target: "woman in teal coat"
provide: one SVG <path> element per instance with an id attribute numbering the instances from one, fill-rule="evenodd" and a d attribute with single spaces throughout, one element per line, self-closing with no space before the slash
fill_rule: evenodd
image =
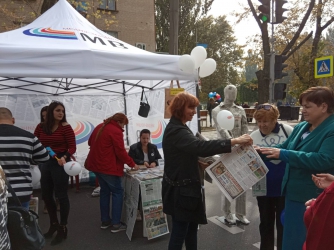
<path id="1" fill-rule="evenodd" d="M 306 237 L 306 228 L 303 221 L 303 217 L 305 210 L 305 202 L 314 197 L 318 196 L 322 191 L 312 182 L 312 174 L 325 173 L 329 173 L 334 174 L 334 156 L 333 152 L 334 138 L 334 91 L 326 87 L 312 87 L 305 91 L 300 96 L 299 101 L 302 105 L 304 111 L 302 111 L 305 121 L 295 126 L 294 130 L 290 136 L 284 143 L 273 148 L 261 148 L 260 152 L 270 158 L 274 158 L 279 159 L 287 163 L 285 173 L 282 184 L 282 195 L 286 195 L 283 240 L 283 250 L 301 250 Z"/>

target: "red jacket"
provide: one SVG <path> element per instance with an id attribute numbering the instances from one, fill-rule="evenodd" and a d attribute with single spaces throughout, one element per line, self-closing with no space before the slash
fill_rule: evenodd
<path id="1" fill-rule="evenodd" d="M 124 130 L 114 121 L 109 122 L 111 123 L 106 124 L 96 141 L 96 137 L 99 130 L 103 125 L 103 123 L 98 125 L 94 130 L 89 139 L 88 144 L 90 148 L 89 156 L 87 160 L 87 166 L 89 166 L 89 170 L 95 172 L 111 175 L 119 176 L 123 176 L 124 163 L 134 168 L 135 164 L 132 158 L 128 156 L 124 146 L 123 133 Z"/>
<path id="2" fill-rule="evenodd" d="M 304 221 L 307 229 L 307 233 L 306 240 L 303 247 L 303 250 L 334 250 L 334 183 L 333 183 L 326 189 L 325 189 L 311 205 L 309 209 L 307 209 L 304 215 Z"/>

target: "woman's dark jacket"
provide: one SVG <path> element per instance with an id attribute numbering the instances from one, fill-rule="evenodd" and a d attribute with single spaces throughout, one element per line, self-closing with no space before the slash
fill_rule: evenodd
<path id="1" fill-rule="evenodd" d="M 144 154 L 142 148 L 141 141 L 130 146 L 130 150 L 129 150 L 128 154 L 134 161 L 137 165 L 144 165 Z M 152 164 L 150 163 L 155 162 L 158 167 L 158 159 L 160 159 L 162 158 L 158 150 L 156 145 L 149 143 L 148 144 L 148 154 L 149 164 Z"/>
<path id="2" fill-rule="evenodd" d="M 198 156 L 205 157 L 217 154 L 231 152 L 231 140 L 219 140 L 203 141 L 194 136 L 191 130 L 179 120 L 174 117 L 172 117 L 164 132 L 163 143 L 163 149 L 165 162 L 164 171 L 164 176 L 162 186 L 163 212 L 173 216 L 175 220 L 180 221 L 193 222 L 201 224 L 207 224 L 204 201 L 202 198 L 202 188 L 200 182 L 200 178 L 198 164 Z M 183 183 L 183 180 L 190 180 L 192 182 L 186 181 L 187 185 L 178 186 L 174 183 Z"/>

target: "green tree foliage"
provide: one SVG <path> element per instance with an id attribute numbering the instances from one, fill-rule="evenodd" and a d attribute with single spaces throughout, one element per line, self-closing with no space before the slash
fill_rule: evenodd
<path id="1" fill-rule="evenodd" d="M 237 102 L 241 104 L 246 102 L 247 103 L 250 105 L 258 100 L 258 88 L 257 79 L 253 79 L 252 81 L 246 82 L 243 83 L 238 86 L 237 98 Z"/>
<path id="2" fill-rule="evenodd" d="M 291 84 L 299 83 L 295 86 L 290 86 L 292 93 L 297 94 L 311 86 L 322 84 L 318 80 L 314 78 L 314 59 L 323 55 L 325 51 L 326 46 L 323 40 L 325 31 L 334 20 L 333 11 L 334 5 L 334 1 L 322 0 L 295 0 L 289 2 L 289 11 L 285 13 L 288 18 L 281 24 L 275 25 L 275 50 L 276 54 L 282 54 L 288 56 L 289 59 L 285 62 L 289 65 L 289 69 L 294 73 L 293 79 Z M 255 51 L 264 55 L 268 55 L 270 51 L 269 35 L 271 26 L 266 23 L 261 23 L 258 17 L 257 4 L 261 3 L 258 1 L 247 0 L 248 7 L 244 7 L 244 13 L 236 13 L 236 16 L 241 20 L 247 17 L 251 13 L 257 22 L 261 32 L 261 37 L 256 35 L 252 40 L 261 43 L 260 49 L 258 43 L 254 45 Z M 259 82 L 259 102 L 266 102 L 269 98 L 269 56 L 263 56 L 263 63 L 262 67 L 264 72 L 263 76 Z"/>
<path id="3" fill-rule="evenodd" d="M 226 16 L 220 16 L 216 18 L 206 15 L 213 1 L 195 0 L 180 0 L 180 13 L 179 36 L 179 54 L 190 54 L 191 50 L 196 46 L 196 42 L 201 43 L 208 44 L 207 53 L 209 58 L 213 58 L 217 63 L 217 69 L 211 76 L 201 79 L 202 91 L 200 98 L 202 102 L 206 102 L 208 98 L 208 92 L 215 91 L 223 96 L 223 93 L 216 90 L 220 87 L 224 87 L 229 83 L 237 85 L 242 81 L 238 68 L 243 68 L 242 59 L 242 47 L 237 44 L 232 28 L 226 20 Z M 158 52 L 168 52 L 169 34 L 169 0 L 156 0 L 156 39 Z"/>
<path id="4" fill-rule="evenodd" d="M 33 1 L 29 0 L 21 0 L 17 1 L 7 0 L 0 0 L 0 16 L 1 26 L 0 30 L 6 31 L 16 29 L 20 27 L 30 23 L 54 5 L 59 0 L 37 0 Z M 116 22 L 115 18 L 110 11 L 100 10 L 96 7 L 100 5 L 100 0 L 84 0 L 80 1 L 74 0 L 66 0 L 75 8 L 79 7 L 83 11 L 79 12 L 91 22 L 94 23 L 96 19 L 102 19 L 107 28 L 111 25 Z"/>

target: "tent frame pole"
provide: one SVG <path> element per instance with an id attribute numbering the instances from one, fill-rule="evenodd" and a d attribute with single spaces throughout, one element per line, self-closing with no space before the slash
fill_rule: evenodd
<path id="1" fill-rule="evenodd" d="M 126 116 L 127 114 L 127 109 L 126 100 L 125 81 L 122 81 L 123 86 L 123 90 L 124 106 L 124 110 Z M 128 146 L 129 146 L 129 142 L 128 129 L 128 123 L 126 126 L 126 141 Z"/>

